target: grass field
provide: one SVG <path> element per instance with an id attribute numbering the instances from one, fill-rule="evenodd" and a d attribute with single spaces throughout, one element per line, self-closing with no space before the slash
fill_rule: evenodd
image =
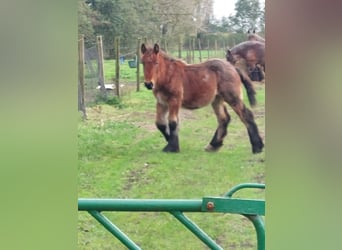
<path id="1" fill-rule="evenodd" d="M 237 184 L 245 182 L 265 183 L 265 152 L 253 156 L 246 129 L 233 111 L 229 108 L 232 118 L 224 145 L 218 153 L 208 153 L 203 150 L 211 139 L 216 129 L 216 119 L 210 106 L 194 111 L 182 110 L 179 135 L 181 152 L 177 154 L 164 153 L 160 151 L 165 145 L 165 141 L 154 125 L 155 101 L 151 92 L 142 86 L 140 92 L 131 91 L 122 97 L 118 106 L 96 105 L 87 109 L 88 119 L 84 121 L 80 118 L 78 126 L 78 184 L 78 196 L 84 198 L 199 198 L 205 196 L 220 196 Z M 204 245 L 169 214 L 159 213 L 106 213 L 104 214 L 144 249 L 208 249 Z M 236 215 L 186 213 L 186 215 L 203 229 L 225 249 L 256 249 L 256 236 L 252 224 L 242 216 Z M 79 211 L 78 234 L 78 249 L 124 249 L 126 248 L 87 213 Z M 265 138 L 265 94 L 264 85 L 256 85 L 258 104 L 253 110 L 261 135 Z M 246 190 L 238 193 L 236 197 L 253 198 L 264 198 L 264 191 L 256 190 Z"/>

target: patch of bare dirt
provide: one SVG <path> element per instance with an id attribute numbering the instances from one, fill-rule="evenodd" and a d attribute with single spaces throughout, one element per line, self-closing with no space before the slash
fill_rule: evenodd
<path id="1" fill-rule="evenodd" d="M 180 119 L 196 119 L 196 115 L 193 112 L 193 111 L 185 109 L 181 109 L 180 112 Z"/>
<path id="2" fill-rule="evenodd" d="M 149 112 L 134 112 L 129 115 L 131 120 L 133 124 L 140 128 L 146 129 L 148 131 L 155 131 L 156 127 L 154 122 L 155 118 L 155 113 Z"/>
<path id="3" fill-rule="evenodd" d="M 151 112 L 134 112 L 129 115 L 131 120 L 132 120 L 132 123 L 141 128 L 145 129 L 149 131 L 156 131 L 155 118 L 156 114 Z M 192 120 L 196 119 L 196 115 L 190 110 L 182 109 L 181 108 L 179 116 L 181 121 L 184 120 Z"/>
<path id="4" fill-rule="evenodd" d="M 257 183 L 265 183 L 265 174 L 264 173 L 260 173 L 258 174 L 255 176 L 254 176 L 253 180 Z"/>
<path id="5" fill-rule="evenodd" d="M 150 166 L 150 164 L 146 163 L 144 163 L 143 166 L 137 169 L 130 170 L 127 174 L 126 177 L 126 182 L 123 188 L 123 189 L 125 192 L 129 192 L 132 188 L 134 186 L 138 184 L 138 183 L 147 184 L 149 183 L 149 180 L 145 177 L 144 176 Z"/>

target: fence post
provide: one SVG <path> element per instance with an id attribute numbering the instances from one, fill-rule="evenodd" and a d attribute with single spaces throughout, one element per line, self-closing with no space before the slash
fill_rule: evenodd
<path id="1" fill-rule="evenodd" d="M 191 51 L 190 53 L 191 47 L 190 42 L 190 38 L 186 38 L 187 40 L 186 56 L 186 61 L 187 63 L 191 63 Z"/>
<path id="2" fill-rule="evenodd" d="M 137 71 L 136 80 L 137 78 L 136 82 L 137 86 L 136 87 L 136 91 L 140 91 L 140 46 L 141 40 L 142 39 L 138 38 L 137 47 L 136 56 L 137 54 L 136 61 L 136 68 L 137 70 L 136 73 Z"/>
<path id="3" fill-rule="evenodd" d="M 208 42 L 207 53 L 207 59 L 211 58 L 210 57 L 210 41 L 208 38 Z"/>
<path id="4" fill-rule="evenodd" d="M 217 52 L 218 48 L 217 44 L 217 40 L 215 40 L 215 57 L 217 57 Z"/>
<path id="5" fill-rule="evenodd" d="M 115 37 L 115 78 L 116 94 L 119 98 L 120 96 L 120 86 L 119 82 L 120 76 L 120 65 L 119 61 L 120 49 L 120 39 L 119 37 Z"/>
<path id="6" fill-rule="evenodd" d="M 84 35 L 81 35 L 81 36 L 78 42 L 78 53 L 79 57 L 78 64 L 78 70 L 79 68 L 78 77 L 79 81 L 78 86 L 78 110 L 83 112 L 83 119 L 87 119 L 85 104 L 85 93 L 84 86 L 85 82 L 84 73 Z"/>
<path id="7" fill-rule="evenodd" d="M 189 55 L 188 59 L 189 58 L 188 62 L 189 64 L 194 63 L 192 59 L 193 57 L 193 50 L 192 43 L 192 39 L 193 38 L 189 37 L 189 49 L 188 47 L 189 51 Z"/>
<path id="8" fill-rule="evenodd" d="M 191 40 L 192 48 L 192 63 L 195 63 L 195 38 L 194 36 Z"/>
<path id="9" fill-rule="evenodd" d="M 224 54 L 226 54 L 226 51 L 227 49 L 225 40 L 223 40 L 223 46 Z"/>
<path id="10" fill-rule="evenodd" d="M 182 57 L 182 42 L 181 38 L 179 38 L 178 47 L 178 58 L 181 59 Z"/>
<path id="11" fill-rule="evenodd" d="M 168 53 L 167 42 L 165 38 L 163 40 L 163 44 L 165 52 Z"/>
<path id="12" fill-rule="evenodd" d="M 202 61 L 202 56 L 201 51 L 202 47 L 201 49 L 201 42 L 199 37 L 198 39 L 198 43 L 199 55 L 199 59 L 201 63 Z"/>
<path id="13" fill-rule="evenodd" d="M 98 60 L 98 73 L 100 89 L 103 98 L 106 94 L 106 91 L 104 83 L 104 68 L 103 63 L 104 65 L 103 58 L 103 47 L 102 36 L 100 35 L 101 36 L 97 36 L 97 42 Z"/>

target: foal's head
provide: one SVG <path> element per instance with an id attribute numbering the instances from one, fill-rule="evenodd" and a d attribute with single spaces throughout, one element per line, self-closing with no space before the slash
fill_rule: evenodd
<path id="1" fill-rule="evenodd" d="M 153 89 L 153 85 L 155 84 L 157 80 L 156 77 L 158 68 L 159 58 L 159 45 L 155 44 L 153 48 L 147 48 L 144 43 L 141 46 L 141 50 L 142 56 L 141 61 L 143 65 L 144 75 L 144 81 L 145 87 L 149 89 Z"/>
<path id="2" fill-rule="evenodd" d="M 250 30 L 248 30 L 247 34 L 248 32 L 247 40 L 250 41 L 255 41 L 264 42 L 265 44 L 265 39 L 260 36 L 257 34 L 256 33 L 254 28 L 253 33 L 250 32 Z"/>

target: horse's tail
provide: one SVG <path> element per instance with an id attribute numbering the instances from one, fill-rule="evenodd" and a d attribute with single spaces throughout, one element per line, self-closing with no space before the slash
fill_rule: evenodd
<path id="1" fill-rule="evenodd" d="M 238 68 L 236 66 L 235 68 L 238 73 L 240 77 L 241 81 L 246 89 L 247 94 L 249 102 L 252 107 L 256 105 L 256 97 L 255 99 L 256 92 L 254 89 L 253 85 L 251 80 L 247 74 Z"/>

